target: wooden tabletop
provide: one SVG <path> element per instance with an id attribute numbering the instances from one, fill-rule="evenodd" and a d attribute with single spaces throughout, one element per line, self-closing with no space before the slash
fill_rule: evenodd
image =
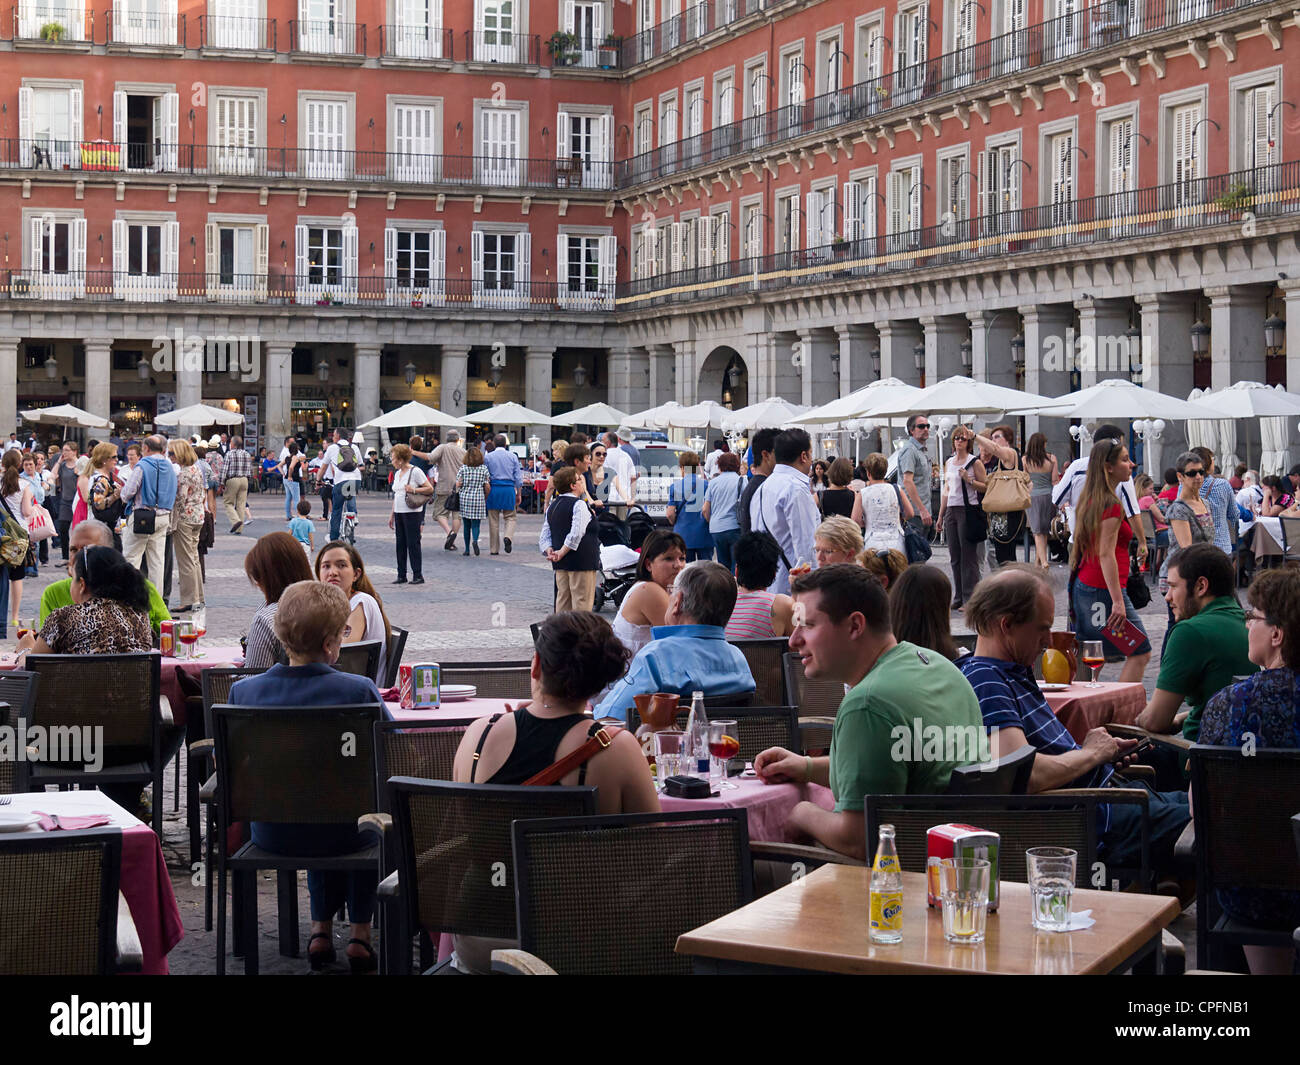
<path id="1" fill-rule="evenodd" d="M 1095 926 L 1066 933 L 1039 932 L 1031 927 L 1029 890 L 1025 884 L 1002 881 L 998 912 L 989 914 L 985 944 L 974 946 L 948 944 L 943 937 L 940 911 L 926 906 L 926 876 L 904 872 L 904 927 L 902 943 L 888 946 L 871 944 L 868 932 L 869 868 L 827 864 L 800 880 L 678 938 L 676 952 L 719 962 L 835 973 L 888 973 L 967 972 L 1017 974 L 1078 974 L 1111 972 L 1153 940 L 1180 912 L 1176 898 L 1128 893 L 1075 890 L 1072 903 L 1074 912 L 1091 909 Z"/>

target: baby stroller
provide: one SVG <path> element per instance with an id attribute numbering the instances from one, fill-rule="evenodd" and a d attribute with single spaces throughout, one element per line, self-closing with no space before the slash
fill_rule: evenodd
<path id="1" fill-rule="evenodd" d="M 621 520 L 609 510 L 598 511 L 596 517 L 598 537 L 601 543 L 601 568 L 596 587 L 593 610 L 599 613 L 610 600 L 618 610 L 626 593 L 636 582 L 636 570 L 639 560 L 638 550 L 654 521 L 639 508 L 633 508 L 626 520 Z"/>

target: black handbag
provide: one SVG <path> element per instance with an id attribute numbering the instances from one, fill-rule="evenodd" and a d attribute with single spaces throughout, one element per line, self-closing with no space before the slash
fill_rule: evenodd
<path id="1" fill-rule="evenodd" d="M 924 562 L 932 558 L 932 549 L 929 539 L 922 530 L 906 521 L 901 522 L 904 545 L 904 552 L 910 564 Z M 901 521 L 902 506 L 902 495 L 898 485 L 893 485 L 898 501 Z"/>
<path id="2" fill-rule="evenodd" d="M 449 512 L 458 512 L 461 510 L 460 489 L 454 489 L 447 497 L 444 509 Z"/>
<path id="3" fill-rule="evenodd" d="M 1144 575 L 1141 571 L 1136 556 L 1130 555 L 1130 571 L 1124 589 L 1135 609 L 1141 610 L 1151 602 L 1151 591 Z"/>
<path id="4" fill-rule="evenodd" d="M 156 508 L 138 504 L 132 508 L 132 532 L 137 535 L 152 535 L 156 529 Z M 143 470 L 142 477 L 141 494 L 143 494 Z"/>

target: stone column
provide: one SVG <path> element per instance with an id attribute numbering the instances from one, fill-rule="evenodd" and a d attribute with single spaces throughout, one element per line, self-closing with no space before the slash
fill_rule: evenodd
<path id="1" fill-rule="evenodd" d="M 1020 306 L 1019 310 L 1024 322 L 1025 358 L 1024 391 L 1053 397 L 1065 395 L 1071 391 L 1070 373 L 1073 349 L 1072 308 L 1064 304 Z M 1024 430 L 1026 437 L 1042 430 L 1048 441 L 1048 450 L 1056 455 L 1063 469 L 1075 455 L 1074 446 L 1068 431 L 1069 421 L 1063 418 L 1026 415 Z"/>
<path id="2" fill-rule="evenodd" d="M 675 383 L 674 396 L 677 402 L 683 405 L 693 405 L 698 399 L 698 384 L 694 362 L 694 341 L 677 341 L 670 345 L 673 355 L 672 368 L 672 378 Z"/>
<path id="3" fill-rule="evenodd" d="M 1211 389 L 1218 390 L 1238 381 L 1264 381 L 1267 373 L 1263 326 L 1266 316 L 1266 297 L 1269 289 L 1262 286 L 1233 286 L 1204 290 L 1211 301 Z M 1237 440 L 1233 452 L 1238 456 L 1248 453 L 1258 455 L 1261 449 L 1258 419 L 1236 420 Z M 1226 449 L 1220 446 L 1217 460 L 1222 468 L 1232 460 Z"/>
<path id="4" fill-rule="evenodd" d="M 649 357 L 644 348 L 617 348 L 610 348 L 607 360 L 608 384 L 607 402 L 610 406 L 628 413 L 638 413 L 652 405 L 649 401 Z"/>
<path id="5" fill-rule="evenodd" d="M 768 332 L 747 332 L 745 350 L 741 352 L 745 361 L 748 373 L 749 402 L 761 401 L 771 395 L 781 394 L 773 384 L 776 374 L 779 355 L 775 336 Z"/>
<path id="6" fill-rule="evenodd" d="M 85 409 L 91 413 L 107 419 L 110 415 L 111 353 L 112 340 L 103 338 L 84 339 L 85 357 Z"/>
<path id="7" fill-rule="evenodd" d="M 18 357 L 19 337 L 0 337 L 0 432 L 7 433 L 18 428 L 17 401 Z"/>
<path id="8" fill-rule="evenodd" d="M 1190 333 L 1194 319 L 1195 303 L 1191 294 L 1155 293 L 1138 297 L 1142 338 L 1142 372 L 1140 378 L 1143 387 L 1185 400 L 1194 386 Z M 1153 450 L 1153 461 L 1161 461 L 1155 454 L 1175 456 L 1186 448 L 1185 422 L 1167 420 L 1165 431 Z M 1164 467 L 1152 471 L 1158 481 Z"/>
<path id="9" fill-rule="evenodd" d="M 924 333 L 925 357 L 925 382 L 928 387 L 952 376 L 961 375 L 969 376 L 969 370 L 961 365 L 960 345 L 967 338 L 968 324 L 961 319 L 953 316 L 927 316 L 919 319 Z"/>
<path id="10" fill-rule="evenodd" d="M 526 349 L 524 406 L 549 416 L 552 410 L 553 361 L 556 350 L 555 346 L 529 345 Z M 542 425 L 525 426 L 523 440 L 535 434 L 541 439 L 548 439 L 553 427 Z"/>
<path id="11" fill-rule="evenodd" d="M 840 389 L 831 368 L 832 353 L 838 355 L 838 339 L 825 329 L 800 330 L 798 336 L 800 363 L 798 368 L 800 376 L 799 402 L 807 406 L 822 405 L 837 397 Z"/>
<path id="12" fill-rule="evenodd" d="M 969 375 L 975 380 L 1010 388 L 1019 387 L 1010 343 L 1018 328 L 1017 309 L 1005 308 L 992 312 L 986 311 L 968 312 L 967 317 L 970 324 L 972 355 Z"/>
<path id="13" fill-rule="evenodd" d="M 1285 346 L 1287 371 L 1286 376 L 1286 387 L 1288 391 L 1300 392 L 1300 279 L 1288 279 L 1278 282 L 1284 293 L 1285 308 L 1283 314 L 1286 323 Z"/>
<path id="14" fill-rule="evenodd" d="M 354 345 L 353 361 L 354 375 L 354 395 L 353 400 L 355 425 L 359 426 L 379 416 L 381 412 L 380 395 L 381 345 L 359 343 Z M 374 428 L 360 430 L 366 439 L 366 447 L 374 446 L 379 451 L 382 447 L 381 430 Z"/>
<path id="15" fill-rule="evenodd" d="M 671 344 L 654 344 L 647 347 L 650 372 L 649 407 L 659 406 L 675 398 L 675 350 Z"/>
<path id="16" fill-rule="evenodd" d="M 263 370 L 266 382 L 265 405 L 263 412 L 264 434 L 269 442 L 279 445 L 293 431 L 292 402 L 292 358 L 294 343 L 278 341 L 262 344 Z M 280 451 L 277 445 L 276 454 Z"/>
<path id="17" fill-rule="evenodd" d="M 802 402 L 804 374 L 804 348 L 799 334 L 791 332 L 774 332 L 771 336 L 769 371 L 772 391 L 757 394 L 751 389 L 751 401 L 760 401 L 771 396 L 777 396 L 792 402 Z"/>
<path id="18" fill-rule="evenodd" d="M 440 410 L 448 415 L 461 416 L 466 413 L 467 385 L 467 365 L 469 346 L 444 345 L 441 351 L 440 376 Z"/>
<path id="19" fill-rule="evenodd" d="M 844 396 L 871 383 L 877 377 L 870 355 L 874 330 L 868 325 L 848 324 L 835 326 L 839 349 L 839 395 Z"/>
<path id="20" fill-rule="evenodd" d="M 1080 316 L 1078 362 L 1080 389 L 1089 388 L 1102 380 L 1129 377 L 1130 362 L 1127 332 L 1130 326 L 1131 301 L 1088 297 L 1075 302 Z"/>
<path id="21" fill-rule="evenodd" d="M 880 345 L 881 366 L 880 375 L 882 379 L 895 378 L 905 383 L 920 385 L 921 371 L 915 366 L 914 347 L 922 338 L 922 331 L 918 321 L 888 320 L 877 323 Z"/>

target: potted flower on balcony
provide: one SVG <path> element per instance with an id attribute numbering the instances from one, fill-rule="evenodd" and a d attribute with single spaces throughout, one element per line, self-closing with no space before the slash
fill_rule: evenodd
<path id="1" fill-rule="evenodd" d="M 1213 201 L 1216 207 L 1225 212 L 1234 212 L 1243 210 L 1254 201 L 1254 189 L 1242 182 L 1235 182 L 1222 194 Z"/>
<path id="2" fill-rule="evenodd" d="M 42 40 L 58 43 L 66 34 L 66 29 L 62 24 L 56 21 L 51 21 L 42 25 L 40 31 L 40 36 Z"/>
<path id="3" fill-rule="evenodd" d="M 563 31 L 557 31 L 548 39 L 547 46 L 553 61 L 553 65 L 560 66 L 574 65 L 578 59 L 578 41 L 576 35 Z"/>
<path id="4" fill-rule="evenodd" d="M 422 291 L 413 293 L 410 303 L 411 308 L 422 308 L 424 305 L 424 294 Z"/>
<path id="5" fill-rule="evenodd" d="M 848 256 L 850 249 L 849 243 L 843 235 L 836 235 L 832 240 L 832 250 L 833 254 L 836 259 L 843 259 Z"/>
<path id="6" fill-rule="evenodd" d="M 609 70 L 618 68 L 620 64 L 620 58 L 623 41 L 622 37 L 609 34 L 599 48 L 599 66 L 603 69 Z"/>
<path id="7" fill-rule="evenodd" d="M 316 306 L 331 306 L 335 301 L 333 296 L 329 291 L 325 291 L 316 301 Z"/>

